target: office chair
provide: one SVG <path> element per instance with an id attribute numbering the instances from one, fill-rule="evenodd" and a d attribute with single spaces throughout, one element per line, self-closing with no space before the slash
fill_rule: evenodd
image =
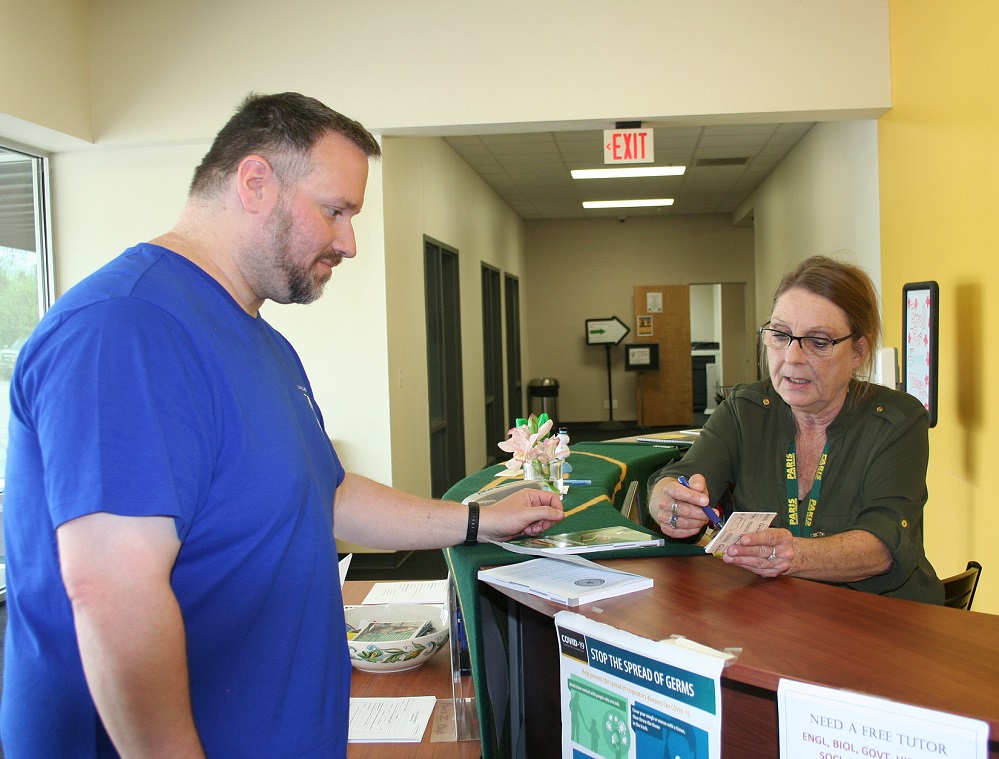
<path id="1" fill-rule="evenodd" d="M 966 570 L 948 578 L 943 579 L 945 594 L 945 600 L 944 605 L 953 608 L 970 610 L 983 565 L 975 561 L 969 561 Z"/>

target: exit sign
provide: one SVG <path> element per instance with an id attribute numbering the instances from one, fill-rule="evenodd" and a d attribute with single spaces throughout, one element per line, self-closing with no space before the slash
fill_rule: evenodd
<path id="1" fill-rule="evenodd" d="M 604 130 L 604 164 L 654 163 L 654 145 L 652 129 L 619 129 L 617 130 Z"/>

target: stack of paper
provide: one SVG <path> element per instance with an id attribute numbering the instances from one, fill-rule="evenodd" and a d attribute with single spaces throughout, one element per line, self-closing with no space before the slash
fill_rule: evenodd
<path id="1" fill-rule="evenodd" d="M 478 571 L 478 578 L 488 584 L 528 593 L 569 606 L 575 606 L 652 587 L 652 578 L 611 569 L 575 556 L 567 556 L 560 558 L 540 558 L 516 564 L 501 566 Z"/>

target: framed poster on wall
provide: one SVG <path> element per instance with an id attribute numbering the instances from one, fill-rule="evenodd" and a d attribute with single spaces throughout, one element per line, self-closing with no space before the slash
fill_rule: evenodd
<path id="1" fill-rule="evenodd" d="M 903 287 L 904 310 L 903 315 L 902 388 L 922 402 L 929 414 L 930 427 L 935 426 L 937 420 L 938 338 L 939 287 L 935 281 L 907 283 Z"/>

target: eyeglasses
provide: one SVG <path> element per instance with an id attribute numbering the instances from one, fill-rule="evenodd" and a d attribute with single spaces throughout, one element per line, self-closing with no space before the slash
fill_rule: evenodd
<path id="1" fill-rule="evenodd" d="M 802 337 L 791 335 L 781 331 L 765 327 L 760 329 L 761 338 L 765 346 L 774 350 L 783 351 L 787 349 L 793 341 L 798 341 L 800 347 L 806 355 L 814 357 L 826 357 L 830 355 L 836 345 L 856 336 L 852 334 L 837 339 L 809 336 Z"/>

